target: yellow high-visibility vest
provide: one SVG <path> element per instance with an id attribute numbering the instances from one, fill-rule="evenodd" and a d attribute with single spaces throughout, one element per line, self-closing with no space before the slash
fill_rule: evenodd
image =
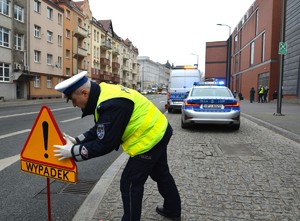
<path id="1" fill-rule="evenodd" d="M 124 151 L 131 156 L 135 156 L 147 152 L 161 140 L 167 128 L 168 122 L 164 114 L 161 113 L 159 109 L 157 109 L 153 103 L 138 92 L 134 90 L 125 87 L 121 85 L 117 85 L 109 84 L 103 82 L 99 84 L 101 89 L 100 95 L 98 99 L 97 106 L 95 110 L 95 121 L 98 122 L 99 116 L 97 109 L 98 105 L 107 100 L 114 98 L 126 98 L 131 100 L 134 104 L 134 109 L 130 119 L 122 137 L 122 147 Z"/>

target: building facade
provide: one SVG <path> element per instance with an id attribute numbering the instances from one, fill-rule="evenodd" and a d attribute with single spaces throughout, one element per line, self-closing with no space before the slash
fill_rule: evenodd
<path id="1" fill-rule="evenodd" d="M 139 89 L 142 91 L 146 90 L 150 90 L 153 88 L 167 88 L 169 81 L 171 69 L 171 66 L 168 61 L 166 64 L 161 64 L 157 62 L 152 61 L 148 56 L 138 56 L 137 61 L 139 65 L 140 71 L 140 80 L 139 78 L 140 85 Z"/>
<path id="2" fill-rule="evenodd" d="M 285 0 L 286 8 L 283 8 L 282 1 L 274 1 L 256 0 L 249 8 L 238 24 L 235 28 L 231 36 L 230 74 L 230 87 L 232 91 L 235 90 L 242 93 L 245 98 L 249 100 L 250 90 L 253 86 L 256 91 L 256 96 L 259 86 L 268 87 L 269 91 L 268 96 L 269 100 L 273 99 L 272 94 L 278 91 L 279 86 L 280 64 L 281 55 L 279 53 L 279 44 L 281 40 L 281 28 L 283 27 L 284 32 L 283 36 L 287 46 L 287 54 L 283 56 L 283 72 L 282 93 L 284 99 L 299 99 L 300 95 L 300 80 L 300 38 L 299 19 L 300 1 Z M 218 42 L 209 42 L 206 49 L 207 51 L 206 70 L 205 77 L 218 75 L 220 69 L 226 71 L 224 62 L 218 62 L 220 55 L 216 55 L 216 49 L 212 50 L 211 46 L 218 44 Z M 218 48 L 219 52 L 223 54 L 223 60 L 226 56 L 226 52 Z M 282 22 L 282 13 L 284 9 L 285 15 Z"/>
<path id="3" fill-rule="evenodd" d="M 206 81 L 212 79 L 220 79 L 225 80 L 226 78 L 227 51 L 227 42 L 225 41 L 219 41 L 217 42 L 207 42 L 206 45 L 205 67 L 205 79 Z"/>
<path id="4" fill-rule="evenodd" d="M 298 103 L 300 99 L 300 21 L 300 1 L 287 0 L 286 6 L 285 33 L 285 41 L 287 45 L 287 53 L 284 57 L 283 76 L 283 94 L 284 98 L 296 99 Z"/>
<path id="5" fill-rule="evenodd" d="M 137 60 L 138 50 L 129 39 L 124 40 L 114 32 L 111 20 L 98 20 L 93 17 L 90 9 L 88 0 L 78 1 L 74 2 L 69 0 L 1 0 L 0 15 L 0 52 L 3 56 L 0 57 L 0 96 L 3 96 L 6 100 L 15 99 L 27 99 L 60 98 L 62 94 L 54 90 L 54 86 L 61 81 L 74 75 L 84 70 L 88 72 L 88 78 L 99 83 L 103 81 L 111 83 L 121 84 L 127 87 L 137 89 L 139 76 L 139 66 Z"/>

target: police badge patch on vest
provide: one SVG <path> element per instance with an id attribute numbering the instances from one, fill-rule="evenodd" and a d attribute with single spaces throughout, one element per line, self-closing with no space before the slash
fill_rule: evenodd
<path id="1" fill-rule="evenodd" d="M 105 128 L 104 124 L 98 124 L 97 127 L 97 135 L 100 140 L 102 140 L 104 138 L 105 134 Z"/>
<path id="2" fill-rule="evenodd" d="M 88 159 L 88 151 L 85 147 L 84 145 L 81 149 L 81 155 L 86 158 Z"/>

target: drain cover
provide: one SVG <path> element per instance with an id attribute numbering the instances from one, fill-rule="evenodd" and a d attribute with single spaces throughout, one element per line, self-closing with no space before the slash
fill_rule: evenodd
<path id="1" fill-rule="evenodd" d="M 65 194 L 82 195 L 88 195 L 95 185 L 97 181 L 93 180 L 89 181 L 80 180 L 82 181 L 79 181 L 75 184 L 68 184 L 63 188 L 62 189 L 59 193 L 60 194 Z"/>

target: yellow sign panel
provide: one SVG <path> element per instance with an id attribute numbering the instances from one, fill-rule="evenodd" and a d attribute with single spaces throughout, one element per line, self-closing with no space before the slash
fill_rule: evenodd
<path id="1" fill-rule="evenodd" d="M 66 182 L 76 183 L 77 179 L 77 176 L 76 171 L 71 171 L 64 169 L 52 167 L 38 163 L 34 163 L 29 161 L 21 160 L 21 169 L 24 171 L 38 175 L 45 176 L 49 178 L 51 178 L 59 180 Z"/>
<path id="2" fill-rule="evenodd" d="M 54 149 L 53 145 L 57 144 L 60 145 L 64 145 L 65 141 L 62 135 L 50 110 L 47 106 L 43 106 L 34 124 L 30 134 L 25 144 L 21 153 L 21 169 L 24 171 L 44 176 L 69 182 L 68 179 L 72 177 L 66 176 L 66 174 L 71 175 L 70 171 L 75 174 L 71 182 L 77 182 L 77 166 L 72 158 L 62 160 L 58 160 L 59 158 L 54 156 Z M 64 170 L 66 171 L 65 176 L 62 180 L 59 174 Z M 57 175 L 53 175 L 56 170 Z M 36 166 L 40 164 L 40 167 Z"/>

